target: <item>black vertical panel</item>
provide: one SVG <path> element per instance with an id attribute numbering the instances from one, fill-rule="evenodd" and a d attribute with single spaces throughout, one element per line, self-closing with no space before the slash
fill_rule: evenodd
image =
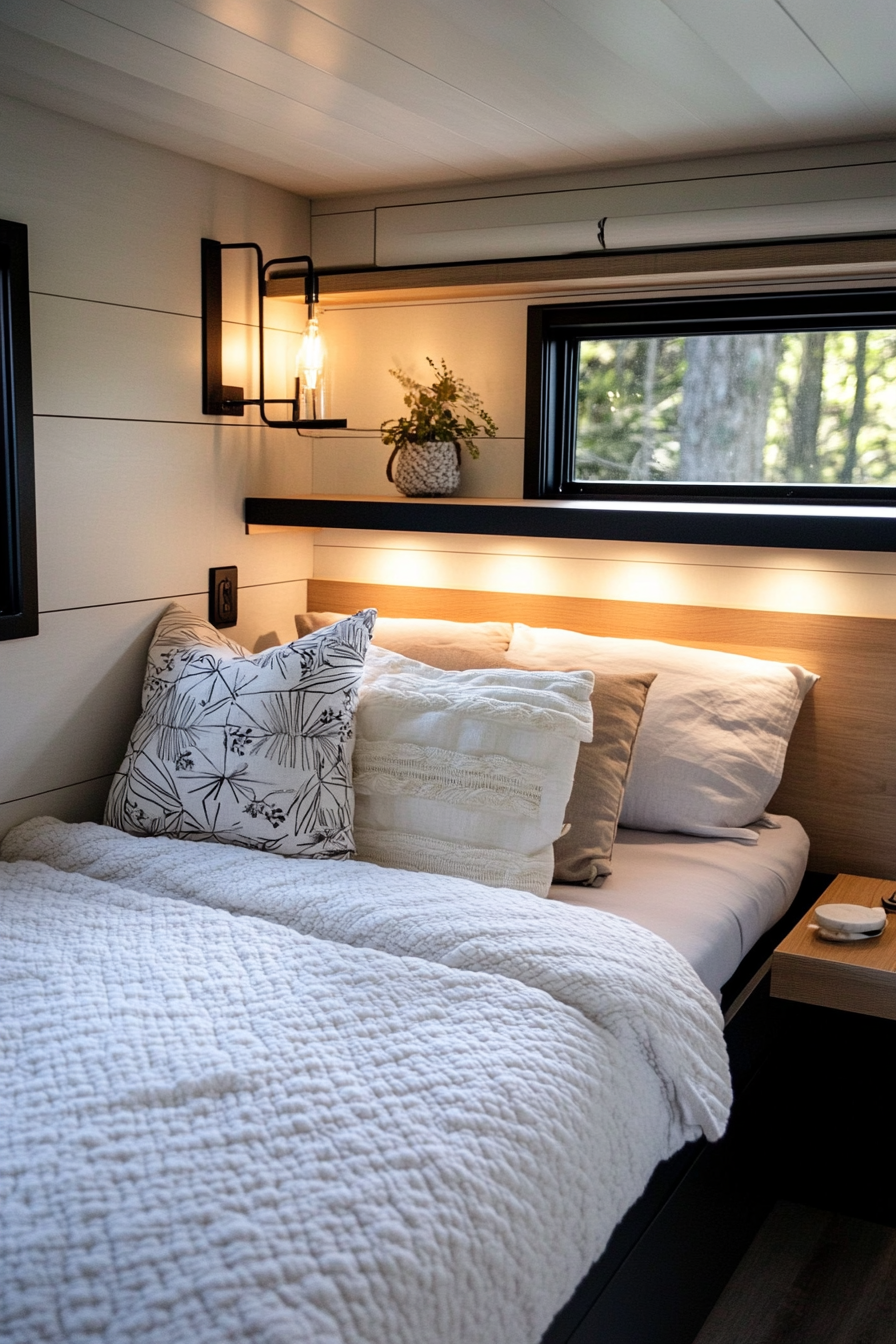
<path id="1" fill-rule="evenodd" d="M 545 498 L 561 494 L 564 480 L 573 472 L 575 448 L 579 341 L 572 339 L 556 339 L 544 320 L 550 311 L 542 307 L 531 307 L 528 312 L 524 489 L 524 498 Z"/>
<path id="2" fill-rule="evenodd" d="M 544 339 L 543 311 L 542 307 L 529 307 L 527 322 L 527 351 L 523 493 L 525 498 L 540 499 L 547 495 L 549 481 L 553 473 L 553 441 L 546 414 L 551 400 L 551 380 L 546 366 L 551 347 Z"/>
<path id="3" fill-rule="evenodd" d="M 223 394 L 222 387 L 222 274 L 221 243 L 204 237 L 201 241 L 202 327 L 202 414 L 220 414 Z"/>
<path id="4" fill-rule="evenodd" d="M 0 220 L 0 434 L 0 526 L 0 639 L 19 638 L 38 634 L 38 603 L 29 289 L 27 229 L 23 224 Z"/>

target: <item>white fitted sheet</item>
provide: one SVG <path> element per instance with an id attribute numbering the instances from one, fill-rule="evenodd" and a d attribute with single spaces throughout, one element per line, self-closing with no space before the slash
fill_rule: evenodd
<path id="1" fill-rule="evenodd" d="M 784 914 L 798 890 L 806 866 L 810 841 L 799 822 L 789 817 L 776 815 L 780 830 L 762 829 L 755 847 L 727 840 L 619 829 L 612 857 L 613 871 L 601 888 L 557 884 L 551 887 L 550 898 L 618 914 L 662 936 L 685 957 L 716 995 L 758 939 Z"/>

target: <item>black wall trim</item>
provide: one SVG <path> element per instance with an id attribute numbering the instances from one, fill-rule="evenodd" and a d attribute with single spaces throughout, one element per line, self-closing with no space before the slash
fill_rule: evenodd
<path id="1" fill-rule="evenodd" d="M 21 224 L 0 220 L 0 426 L 0 640 L 19 638 L 38 634 L 38 606 L 29 291 L 27 228 Z"/>
<path id="2" fill-rule="evenodd" d="M 896 508 L 779 505 L 757 506 L 695 505 L 613 502 L 584 499 L 523 502 L 455 501 L 326 498 L 255 498 L 245 500 L 245 523 L 263 525 L 578 539 L 602 539 L 694 544 L 875 551 L 896 551 Z"/>

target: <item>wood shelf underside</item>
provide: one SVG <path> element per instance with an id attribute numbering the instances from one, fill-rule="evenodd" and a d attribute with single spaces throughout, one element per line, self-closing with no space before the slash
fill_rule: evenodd
<path id="1" fill-rule="evenodd" d="M 483 261 L 445 265 L 363 269 L 320 274 L 320 295 L 325 305 L 389 302 L 414 299 L 562 293 L 625 286 L 642 287 L 668 284 L 748 281 L 767 277 L 778 283 L 848 279 L 892 279 L 896 258 L 896 239 L 891 235 L 884 237 L 835 238 L 617 253 Z M 267 296 L 304 301 L 304 276 L 269 279 Z"/>

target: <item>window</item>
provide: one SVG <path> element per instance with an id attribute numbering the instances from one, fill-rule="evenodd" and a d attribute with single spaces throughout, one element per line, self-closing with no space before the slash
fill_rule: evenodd
<path id="1" fill-rule="evenodd" d="M 610 498 L 896 503 L 896 290 L 877 288 L 823 292 L 654 299 L 530 308 L 527 386 L 526 493 L 528 497 L 587 495 Z"/>
<path id="2" fill-rule="evenodd" d="M 27 230 L 24 225 L 0 220 L 0 411 L 2 418 L 0 449 L 0 640 L 38 634 L 37 577 L 32 416 Z"/>

